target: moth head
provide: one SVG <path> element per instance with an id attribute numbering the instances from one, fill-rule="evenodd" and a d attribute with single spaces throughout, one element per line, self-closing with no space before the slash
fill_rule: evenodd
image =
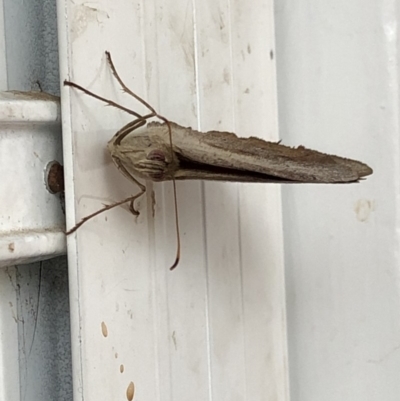
<path id="1" fill-rule="evenodd" d="M 168 146 L 162 143 L 153 143 L 144 139 L 141 141 L 137 137 L 134 143 L 131 141 L 127 142 L 123 141 L 120 145 L 115 145 L 110 141 L 108 148 L 115 163 L 120 169 L 125 169 L 131 174 L 147 180 L 158 181 L 164 181 L 172 179 L 174 173 L 178 168 L 179 162 L 175 155 Z"/>
<path id="2" fill-rule="evenodd" d="M 135 164 L 134 168 L 139 174 L 148 179 L 155 181 L 162 181 L 171 179 L 173 171 L 175 170 L 173 156 L 170 149 L 164 145 L 159 146 L 147 148 L 144 153 L 144 157 L 138 160 Z"/>

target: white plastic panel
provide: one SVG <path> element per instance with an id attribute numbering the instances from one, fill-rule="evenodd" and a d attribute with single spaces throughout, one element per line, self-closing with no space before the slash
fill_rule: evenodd
<path id="1" fill-rule="evenodd" d="M 356 401 L 399 401 L 400 385 L 399 189 L 399 2 L 372 0 L 329 1 L 319 2 L 305 0 L 295 1 L 277 1 L 276 14 L 279 102 L 281 137 L 285 143 L 313 146 L 322 150 L 360 159 L 372 166 L 374 174 L 358 185 L 332 186 L 292 186 L 283 188 L 285 252 L 286 257 L 289 349 L 291 394 L 292 401 L 328 401 L 347 400 Z"/>
<path id="2" fill-rule="evenodd" d="M 176 244 L 171 183 L 148 185 L 148 196 L 138 203 L 141 214 L 136 219 L 123 207 L 99 216 L 82 227 L 68 242 L 75 399 L 126 399 L 130 382 L 134 383 L 136 400 L 244 400 L 287 399 L 286 340 L 280 190 L 278 186 L 223 184 L 187 182 L 177 184 L 182 244 L 182 261 L 174 272 L 167 270 L 174 258 Z M 277 123 L 272 0 L 260 0 L 251 3 L 220 1 L 125 1 L 99 1 L 95 3 L 64 1 L 58 2 L 61 79 L 68 78 L 99 94 L 112 98 L 141 112 L 143 108 L 120 91 L 107 66 L 103 51 L 110 50 L 119 73 L 129 86 L 171 120 L 203 130 L 215 129 L 232 130 L 243 136 L 255 135 L 277 140 Z M 105 148 L 107 141 L 131 117 L 69 88 L 63 88 L 62 101 L 68 226 L 112 200 L 119 200 L 138 190 L 115 169 Z"/>

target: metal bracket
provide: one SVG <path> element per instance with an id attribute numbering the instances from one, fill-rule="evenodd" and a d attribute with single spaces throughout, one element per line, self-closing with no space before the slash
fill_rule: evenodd
<path id="1" fill-rule="evenodd" d="M 0 221 L 0 267 L 45 259 L 66 253 L 65 220 L 63 201 L 62 169 L 53 165 L 62 166 L 61 126 L 60 105 L 59 98 L 45 93 L 37 92 L 14 92 L 0 92 L 0 166 L 1 178 Z M 53 182 L 48 182 L 49 175 Z"/>

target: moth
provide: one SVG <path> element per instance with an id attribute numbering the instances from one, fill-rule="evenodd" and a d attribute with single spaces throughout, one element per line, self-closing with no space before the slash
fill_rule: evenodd
<path id="1" fill-rule="evenodd" d="M 64 85 L 71 86 L 95 98 L 135 116 L 135 120 L 130 122 L 121 128 L 108 143 L 107 147 L 116 166 L 128 179 L 136 183 L 141 190 L 138 194 L 107 206 L 84 218 L 66 233 L 69 234 L 73 232 L 88 220 L 101 213 L 114 207 L 130 202 L 130 210 L 135 216 L 139 214 L 134 205 L 134 201 L 145 193 L 146 187 L 134 177 L 157 182 L 172 181 L 176 200 L 176 180 L 206 180 L 240 182 L 264 183 L 354 183 L 374 172 L 369 166 L 359 161 L 323 153 L 300 146 L 296 148 L 285 146 L 280 143 L 266 141 L 256 137 L 242 138 L 230 132 L 211 131 L 203 133 L 170 121 L 156 112 L 154 108 L 128 88 L 120 78 L 112 61 L 110 53 L 106 51 L 106 58 L 114 76 L 126 93 L 132 96 L 148 109 L 149 113 L 143 116 L 112 101 L 97 95 L 79 85 L 69 81 L 64 81 Z M 176 217 L 176 227 L 178 238 L 177 256 L 171 270 L 178 264 L 180 251 L 179 228 L 178 220 Z M 161 122 L 146 122 L 154 117 L 158 118 Z M 177 218 L 177 205 L 175 201 L 175 213 Z"/>

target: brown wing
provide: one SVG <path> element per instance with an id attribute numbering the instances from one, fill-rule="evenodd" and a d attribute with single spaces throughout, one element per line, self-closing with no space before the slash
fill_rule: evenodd
<path id="1" fill-rule="evenodd" d="M 212 177 L 212 172 L 218 175 L 228 174 L 226 180 L 251 181 L 264 181 L 261 176 L 265 176 L 265 181 L 285 181 L 327 183 L 353 182 L 358 180 L 362 177 L 372 174 L 372 169 L 365 164 L 357 161 L 323 153 L 305 148 L 301 146 L 294 148 L 256 138 L 239 138 L 233 133 L 213 131 L 203 133 L 171 123 L 173 134 L 173 150 L 181 161 L 180 171 L 177 171 L 176 179 L 191 179 L 199 178 L 197 173 L 203 169 L 208 172 L 209 179 L 225 179 Z M 163 133 L 167 134 L 165 124 L 149 123 L 148 128 L 163 128 Z M 253 172 L 256 176 L 251 179 L 238 179 L 242 177 L 251 176 Z M 229 179 L 229 174 L 237 177 L 237 179 Z"/>

